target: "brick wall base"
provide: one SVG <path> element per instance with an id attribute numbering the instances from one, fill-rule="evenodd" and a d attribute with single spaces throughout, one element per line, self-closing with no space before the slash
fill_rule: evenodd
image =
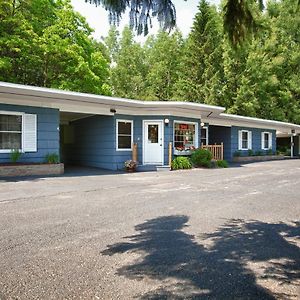
<path id="1" fill-rule="evenodd" d="M 233 158 L 233 162 L 250 162 L 261 161 L 278 160 L 284 159 L 285 157 L 281 155 L 266 155 L 264 156 L 245 156 L 235 157 Z"/>
<path id="2" fill-rule="evenodd" d="M 64 165 L 65 164 L 62 163 L 58 164 L 37 164 L 15 165 L 11 166 L 7 165 L 0 165 L 0 177 L 8 177 L 23 176 L 44 175 L 56 175 L 63 174 L 64 172 Z"/>

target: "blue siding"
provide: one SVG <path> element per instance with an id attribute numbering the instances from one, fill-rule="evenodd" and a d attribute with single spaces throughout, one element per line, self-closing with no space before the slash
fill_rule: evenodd
<path id="1" fill-rule="evenodd" d="M 98 167 L 115 170 L 124 168 L 124 161 L 132 158 L 132 151 L 116 151 L 116 119 L 133 120 L 133 140 L 138 146 L 138 154 L 139 164 L 142 164 L 143 158 L 143 120 L 163 120 L 167 117 L 170 121 L 169 125 L 164 125 L 164 165 L 168 164 L 168 143 L 173 141 L 173 121 L 178 120 L 194 122 L 197 122 L 200 129 L 200 119 L 198 119 L 163 116 L 140 116 L 117 115 L 113 116 L 96 116 L 85 118 L 71 123 L 74 128 L 75 139 L 73 144 L 69 145 L 65 148 L 65 161 L 69 163 Z M 200 140 L 200 130 L 199 131 L 199 142 Z"/>
<path id="2" fill-rule="evenodd" d="M 168 125 L 164 125 L 164 165 L 168 165 L 168 146 L 169 142 L 173 142 L 173 130 L 174 120 L 192 122 L 198 122 L 198 134 L 199 132 L 198 140 L 200 143 L 200 133 L 201 135 L 200 126 L 200 119 L 191 118 L 187 118 L 172 116 L 162 116 L 164 115 L 156 116 L 134 116 L 120 115 L 116 115 L 114 119 L 119 119 L 134 120 L 134 143 L 137 143 L 138 147 L 138 156 L 139 164 L 142 164 L 143 160 L 143 120 L 163 120 L 167 118 L 170 121 Z M 125 160 L 131 159 L 132 155 L 131 151 L 128 152 L 126 151 L 121 152 L 117 151 L 116 156 L 117 169 L 122 169 Z"/>
<path id="3" fill-rule="evenodd" d="M 272 148 L 273 152 L 276 152 L 276 130 L 266 129 L 251 128 L 245 127 L 240 127 L 232 126 L 231 131 L 231 155 L 233 158 L 235 151 L 239 151 L 238 146 L 238 134 L 239 130 L 247 130 L 252 131 L 252 149 L 254 153 L 258 151 L 262 152 L 263 153 L 267 151 L 262 150 L 261 143 L 261 133 L 264 132 L 271 132 L 272 134 Z M 247 156 L 248 154 L 248 150 L 241 150 L 242 155 Z"/>
<path id="4" fill-rule="evenodd" d="M 108 169 L 116 169 L 115 160 L 115 129 L 114 118 L 110 116 L 93 116 L 72 122 L 71 125 L 74 131 L 74 139 L 73 143 L 66 146 L 64 146 L 64 159 L 66 163 L 75 164 L 79 164 L 87 166 L 98 167 Z"/>
<path id="5" fill-rule="evenodd" d="M 58 129 L 59 125 L 59 112 L 57 109 L 23 106 L 13 105 L 0 104 L 0 111 L 11 111 L 28 113 L 37 115 L 37 152 L 33 152 L 23 153 L 21 157 L 20 162 L 42 162 L 45 160 L 45 156 L 49 153 L 55 153 L 59 154 L 59 133 Z M 0 163 L 5 163 L 10 162 L 10 155 L 6 154 L 0 153 Z"/>
<path id="6" fill-rule="evenodd" d="M 213 144 L 215 143 L 219 144 L 223 142 L 224 152 L 224 159 L 229 161 L 232 159 L 231 140 L 231 127 L 218 126 L 210 125 L 209 127 L 209 131 L 208 135 L 209 139 L 209 144 Z"/>

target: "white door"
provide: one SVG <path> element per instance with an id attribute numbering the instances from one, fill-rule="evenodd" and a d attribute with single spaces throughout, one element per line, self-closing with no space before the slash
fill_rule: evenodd
<path id="1" fill-rule="evenodd" d="M 163 121 L 144 121 L 143 124 L 144 131 L 143 138 L 143 164 L 152 164 L 163 165 L 164 144 L 163 135 Z"/>

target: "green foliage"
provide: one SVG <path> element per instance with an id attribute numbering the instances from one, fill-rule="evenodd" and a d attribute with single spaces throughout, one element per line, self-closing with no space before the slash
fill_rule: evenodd
<path id="1" fill-rule="evenodd" d="M 217 166 L 221 168 L 228 168 L 229 166 L 228 162 L 225 160 L 218 160 L 217 162 Z"/>
<path id="2" fill-rule="evenodd" d="M 45 161 L 50 164 L 55 164 L 59 163 L 59 155 L 56 153 L 48 153 L 45 157 Z"/>
<path id="3" fill-rule="evenodd" d="M 254 154 L 253 150 L 251 149 L 249 149 L 248 152 L 248 156 L 253 156 Z"/>
<path id="4" fill-rule="evenodd" d="M 235 151 L 233 154 L 234 157 L 240 157 L 242 155 L 241 151 Z"/>
<path id="5" fill-rule="evenodd" d="M 255 156 L 262 156 L 263 154 L 263 152 L 259 150 L 260 151 L 256 151 L 255 154 Z"/>
<path id="6" fill-rule="evenodd" d="M 273 155 L 273 150 L 272 149 L 268 149 L 266 152 L 267 155 Z"/>
<path id="7" fill-rule="evenodd" d="M 192 167 L 192 165 L 190 159 L 187 157 L 181 156 L 179 156 L 172 160 L 171 166 L 172 170 L 185 169 L 191 169 Z"/>
<path id="8" fill-rule="evenodd" d="M 77 91 L 84 92 L 110 95 L 111 91 L 109 85 L 109 62 L 106 60 L 103 45 L 97 42 L 90 37 L 92 30 L 81 15 L 75 12 L 68 0 L 49 1 L 45 0 L 28 0 L 18 1 L 2 0 L 0 6 L 0 80 L 19 83 Z"/>
<path id="9" fill-rule="evenodd" d="M 210 168 L 209 167 L 211 166 L 212 154 L 209 150 L 203 149 L 198 149 L 194 151 L 191 156 L 191 160 L 194 165 L 198 167 L 201 166 Z"/>
<path id="10" fill-rule="evenodd" d="M 20 158 L 22 155 L 22 153 L 17 149 L 13 149 L 15 150 L 11 150 L 10 157 L 10 159 L 12 163 L 16 163 Z"/>

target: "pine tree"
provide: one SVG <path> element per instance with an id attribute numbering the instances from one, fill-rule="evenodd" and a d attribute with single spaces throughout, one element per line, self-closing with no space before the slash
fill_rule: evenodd
<path id="1" fill-rule="evenodd" d="M 201 1 L 198 7 L 198 12 L 195 17 L 191 33 L 188 38 L 184 52 L 185 54 L 181 64 L 181 72 L 180 77 L 176 85 L 178 98 L 184 100 L 206 103 L 219 105 L 222 104 L 223 69 L 222 56 L 222 41 L 223 37 L 221 19 L 215 7 L 210 5 L 204 0 Z"/>

